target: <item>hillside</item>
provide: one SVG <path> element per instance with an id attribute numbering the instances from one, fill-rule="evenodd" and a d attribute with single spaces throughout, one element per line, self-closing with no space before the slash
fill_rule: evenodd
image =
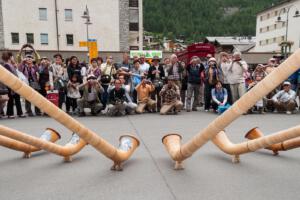
<path id="1" fill-rule="evenodd" d="M 256 13 L 273 4 L 279 2 L 279 0 L 261 0 L 257 1 L 249 0 L 213 0 L 215 1 L 207 0 L 144 0 L 144 30 L 171 38 L 179 38 L 182 36 L 189 41 L 198 41 L 205 36 L 242 36 L 255 35 L 256 23 Z"/>

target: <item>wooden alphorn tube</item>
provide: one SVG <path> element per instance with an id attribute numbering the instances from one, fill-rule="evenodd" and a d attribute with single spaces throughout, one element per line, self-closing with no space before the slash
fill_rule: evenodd
<path id="1" fill-rule="evenodd" d="M 7 148 L 18 151 L 24 152 L 23 158 L 29 158 L 31 157 L 31 153 L 36 152 L 41 150 L 41 149 L 36 147 L 7 137 L 3 136 L 0 135 L 0 145 Z M 40 139 L 53 143 L 54 143 L 62 137 L 54 130 L 49 128 L 47 128 L 45 132 L 41 135 Z"/>
<path id="2" fill-rule="evenodd" d="M 296 137 L 298 138 L 295 138 L 278 143 L 274 144 L 271 145 L 265 148 L 266 149 L 273 151 L 273 153 L 275 156 L 279 154 L 279 151 L 285 151 L 293 149 L 298 148 L 300 147 L 300 137 Z M 264 135 L 257 127 L 252 129 L 245 135 L 245 139 L 246 138 L 250 140 L 253 140 L 259 138 L 264 137 Z"/>
<path id="3" fill-rule="evenodd" d="M 0 81 L 7 86 L 33 104 L 42 110 L 57 121 L 73 132 L 78 134 L 82 139 L 114 162 L 113 169 L 121 169 L 121 164 L 129 158 L 137 147 L 135 144 L 139 144 L 138 138 L 131 136 L 126 138 L 130 138 L 130 149 L 125 152 L 123 150 L 116 148 L 112 145 L 103 139 L 94 132 L 83 125 L 60 109 L 56 107 L 56 106 L 30 87 L 21 81 L 15 76 L 8 71 L 2 66 L 0 66 Z"/>
<path id="4" fill-rule="evenodd" d="M 215 137 L 218 133 L 222 131 L 235 120 L 243 114 L 254 105 L 257 101 L 261 99 L 273 90 L 284 81 L 292 74 L 300 68 L 300 51 L 299 49 L 269 75 L 260 82 L 253 88 L 244 95 L 236 102 L 226 111 L 212 122 L 205 128 L 193 137 L 193 138 L 176 150 L 169 148 L 177 146 L 173 144 L 174 138 L 172 137 L 179 137 L 175 135 L 168 135 L 163 138 L 164 143 L 167 150 L 174 161 L 176 161 L 175 168 L 181 168 L 181 162 L 191 156 L 197 150 L 210 140 Z M 170 138 L 173 142 L 167 142 Z M 166 145 L 171 143 L 172 145 Z"/>
<path id="5" fill-rule="evenodd" d="M 11 138 L 18 141 L 28 144 L 32 146 L 36 149 L 42 149 L 50 152 L 64 157 L 64 160 L 68 162 L 71 161 L 71 156 L 76 154 L 86 146 L 86 142 L 80 138 L 77 134 L 73 134 L 69 142 L 64 146 L 52 143 L 44 139 L 38 138 L 35 137 L 16 130 L 0 125 L 0 135 Z"/>

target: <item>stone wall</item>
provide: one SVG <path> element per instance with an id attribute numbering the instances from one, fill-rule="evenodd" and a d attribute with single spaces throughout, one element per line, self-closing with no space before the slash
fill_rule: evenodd
<path id="1" fill-rule="evenodd" d="M 120 32 L 120 51 L 128 51 L 129 49 L 129 0 L 119 0 L 119 10 L 120 8 L 119 16 L 120 22 L 119 20 Z"/>
<path id="2" fill-rule="evenodd" d="M 2 0 L 0 0 L 0 49 L 3 49 L 5 47 L 4 44 L 4 26 L 3 21 L 2 6 Z"/>

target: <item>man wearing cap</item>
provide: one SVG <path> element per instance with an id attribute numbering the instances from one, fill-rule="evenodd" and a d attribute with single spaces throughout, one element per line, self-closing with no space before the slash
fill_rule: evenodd
<path id="1" fill-rule="evenodd" d="M 233 55 L 233 59 L 228 70 L 228 76 L 227 76 L 231 91 L 233 103 L 246 93 L 246 88 L 244 74 L 248 71 L 248 67 L 247 63 L 243 60 L 241 58 L 241 53 L 239 52 L 235 52 Z"/>
<path id="2" fill-rule="evenodd" d="M 157 111 L 159 111 L 161 107 L 161 101 L 160 96 L 159 94 L 163 86 L 163 82 L 165 77 L 165 75 L 163 67 L 159 64 L 160 60 L 158 56 L 154 56 L 152 60 L 152 64 L 149 69 L 148 74 L 148 79 L 150 79 L 154 85 L 155 86 L 155 90 L 152 94 L 152 99 L 156 99 L 157 103 Z"/>
<path id="3" fill-rule="evenodd" d="M 287 81 L 283 83 L 283 89 L 273 96 L 272 101 L 274 105 L 275 109 L 274 113 L 275 112 L 286 112 L 286 114 L 292 114 L 292 113 L 295 109 L 297 105 L 296 101 L 296 93 L 291 88 L 291 83 Z"/>
<path id="4" fill-rule="evenodd" d="M 163 115 L 167 114 L 167 113 L 173 109 L 174 109 L 174 113 L 177 114 L 182 109 L 183 105 L 183 104 L 180 100 L 180 92 L 179 87 L 175 84 L 174 84 L 173 80 L 169 79 L 168 78 L 168 83 L 165 85 L 164 86 L 160 92 L 160 95 L 162 99 L 163 105 L 160 111 L 160 114 Z"/>
<path id="5" fill-rule="evenodd" d="M 207 112 L 210 110 L 212 101 L 212 89 L 214 89 L 216 84 L 219 82 L 223 83 L 223 74 L 222 70 L 218 67 L 216 59 L 213 57 L 208 60 L 208 68 L 205 69 L 205 111 Z"/>
<path id="6" fill-rule="evenodd" d="M 84 108 L 90 108 L 91 110 L 91 114 L 93 115 L 97 115 L 100 111 L 103 106 L 102 105 L 99 98 L 100 94 L 102 94 L 104 91 L 102 87 L 96 79 L 96 77 L 92 75 L 90 75 L 87 77 L 87 81 L 80 85 L 79 87 L 82 91 L 83 89 L 83 94 L 82 98 L 77 100 L 77 102 L 79 110 L 79 116 L 85 116 Z"/>
<path id="7" fill-rule="evenodd" d="M 204 66 L 202 64 L 198 64 L 197 61 L 198 57 L 193 57 L 190 64 L 186 67 L 188 83 L 187 90 L 187 102 L 186 106 L 187 112 L 190 112 L 192 108 L 193 111 L 197 111 L 197 108 L 196 108 L 199 101 L 199 95 L 201 83 L 201 74 L 204 70 Z M 193 105 L 191 105 L 192 96 L 194 95 L 194 98 Z"/>

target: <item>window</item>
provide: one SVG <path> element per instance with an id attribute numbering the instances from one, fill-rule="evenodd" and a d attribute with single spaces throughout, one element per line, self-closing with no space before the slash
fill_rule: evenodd
<path id="1" fill-rule="evenodd" d="M 273 38 L 273 43 L 277 42 L 276 41 L 276 37 Z"/>
<path id="2" fill-rule="evenodd" d="M 260 27 L 260 33 L 264 32 L 263 31 L 262 27 L 261 29 Z"/>
<path id="3" fill-rule="evenodd" d="M 283 22 L 282 25 L 282 27 L 285 27 L 286 26 L 286 22 Z"/>
<path id="4" fill-rule="evenodd" d="M 72 13 L 72 9 L 65 9 L 65 21 L 72 21 L 73 19 Z"/>
<path id="5" fill-rule="evenodd" d="M 48 34 L 46 33 L 41 33 L 40 36 L 42 46 L 43 45 L 48 45 Z"/>
<path id="6" fill-rule="evenodd" d="M 34 44 L 34 34 L 32 33 L 26 33 L 26 37 L 28 45 L 29 44 Z"/>
<path id="7" fill-rule="evenodd" d="M 129 26 L 129 31 L 139 31 L 139 24 L 137 23 L 130 23 Z"/>
<path id="8" fill-rule="evenodd" d="M 261 42 L 260 40 L 259 45 L 262 46 L 262 41 Z"/>
<path id="9" fill-rule="evenodd" d="M 274 25 L 274 29 L 277 29 L 277 24 L 275 23 Z"/>
<path id="10" fill-rule="evenodd" d="M 13 44 L 19 44 L 19 33 L 11 33 L 12 43 Z"/>
<path id="11" fill-rule="evenodd" d="M 263 21 L 263 16 L 260 16 L 260 21 Z"/>
<path id="12" fill-rule="evenodd" d="M 284 41 L 285 40 L 285 36 L 281 36 L 281 41 Z"/>
<path id="13" fill-rule="evenodd" d="M 47 21 L 47 8 L 39 8 L 39 19 L 42 21 Z"/>
<path id="14" fill-rule="evenodd" d="M 266 44 L 269 44 L 269 39 L 267 39 L 266 42 Z"/>
<path id="15" fill-rule="evenodd" d="M 271 18 L 270 17 L 270 13 L 267 14 L 267 19 Z"/>
<path id="16" fill-rule="evenodd" d="M 268 27 L 267 25 L 267 31 L 271 30 L 270 29 L 269 25 Z"/>
<path id="17" fill-rule="evenodd" d="M 275 11 L 275 16 L 279 15 L 278 14 L 278 10 Z"/>
<path id="18" fill-rule="evenodd" d="M 67 45 L 74 45 L 74 41 L 73 34 L 67 34 L 66 37 Z"/>
<path id="19" fill-rule="evenodd" d="M 138 5 L 139 7 L 138 0 L 129 0 L 129 7 L 138 7 Z"/>

